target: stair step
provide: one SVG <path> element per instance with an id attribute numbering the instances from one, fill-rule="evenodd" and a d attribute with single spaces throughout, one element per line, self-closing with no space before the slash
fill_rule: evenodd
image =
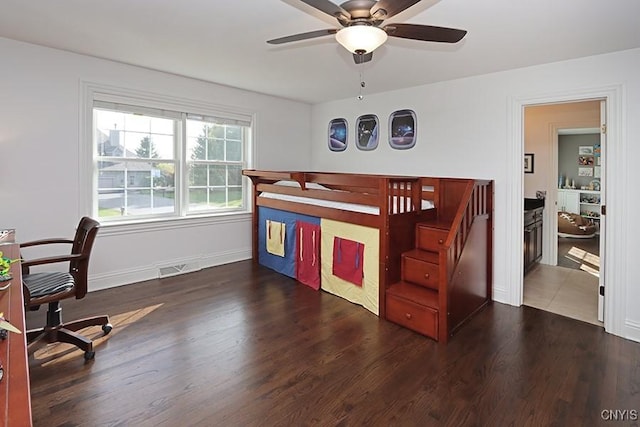
<path id="1" fill-rule="evenodd" d="M 416 227 L 416 248 L 426 251 L 436 252 L 445 247 L 445 243 L 449 232 L 449 228 L 440 228 L 430 223 L 419 223 Z"/>
<path id="2" fill-rule="evenodd" d="M 426 220 L 416 224 L 417 227 L 422 227 L 435 229 L 440 230 L 446 230 L 448 231 L 451 227 L 451 220 L 433 219 L 430 220 Z"/>
<path id="3" fill-rule="evenodd" d="M 401 255 L 408 257 L 416 259 L 425 262 L 437 264 L 439 260 L 438 259 L 438 253 L 433 251 L 428 251 L 416 248 L 405 252 Z"/>
<path id="4" fill-rule="evenodd" d="M 400 281 L 387 288 L 387 293 L 419 304 L 437 310 L 439 306 L 438 297 L 438 292 L 434 290 L 421 286 L 402 281 Z"/>
<path id="5" fill-rule="evenodd" d="M 402 281 L 403 281 L 433 289 L 437 291 L 439 287 L 439 272 L 438 253 L 426 251 L 418 249 L 413 250 L 402 253 L 401 276 Z"/>

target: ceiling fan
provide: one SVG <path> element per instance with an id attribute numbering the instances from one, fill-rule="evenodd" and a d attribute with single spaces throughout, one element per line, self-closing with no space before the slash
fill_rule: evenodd
<path id="1" fill-rule="evenodd" d="M 268 44 L 280 44 L 298 41 L 335 34 L 336 40 L 343 46 L 352 53 L 356 64 L 364 63 L 372 59 L 373 51 L 387 40 L 388 36 L 424 41 L 450 43 L 455 43 L 460 41 L 468 31 L 457 29 L 425 25 L 395 23 L 381 27 L 383 21 L 392 17 L 419 2 L 421 0 L 349 0 L 339 5 L 327 0 L 299 0 L 318 10 L 335 18 L 343 28 L 319 30 L 268 40 Z"/>

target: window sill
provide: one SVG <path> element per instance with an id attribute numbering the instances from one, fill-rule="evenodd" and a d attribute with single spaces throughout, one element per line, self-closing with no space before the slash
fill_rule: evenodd
<path id="1" fill-rule="evenodd" d="M 108 223 L 102 223 L 100 229 L 98 236 L 109 236 L 129 234 L 143 232 L 172 230 L 179 229 L 214 225 L 218 224 L 233 223 L 251 221 L 252 217 L 251 212 L 243 211 L 244 212 L 217 214 L 213 215 L 197 215 L 186 217 L 167 218 L 139 220 L 133 220 L 126 222 Z"/>

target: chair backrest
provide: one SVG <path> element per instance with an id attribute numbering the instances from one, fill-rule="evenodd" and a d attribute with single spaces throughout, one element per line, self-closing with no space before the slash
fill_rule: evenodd
<path id="1" fill-rule="evenodd" d="M 72 247 L 72 254 L 82 255 L 70 263 L 70 273 L 74 276 L 76 289 L 75 294 L 76 299 L 81 299 L 86 295 L 88 288 L 88 272 L 90 255 L 98 231 L 100 226 L 99 222 L 89 217 L 83 217 L 80 222 L 77 228 Z"/>

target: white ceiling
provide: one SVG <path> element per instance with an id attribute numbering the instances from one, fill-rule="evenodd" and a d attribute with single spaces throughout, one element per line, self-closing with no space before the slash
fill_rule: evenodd
<path id="1" fill-rule="evenodd" d="M 3 0 L 0 9 L 0 36 L 163 71 L 282 97 L 316 103 L 358 95 L 360 67 L 355 65 L 350 54 L 336 42 L 333 36 L 276 46 L 267 44 L 265 40 L 303 32 L 338 27 L 334 19 L 296 0 Z M 391 38 L 375 52 L 373 60 L 364 66 L 365 94 L 390 90 L 485 73 L 640 47 L 640 0 L 424 0 L 384 23 L 402 22 L 452 27 L 468 30 L 468 34 L 459 44 L 450 45 Z"/>

